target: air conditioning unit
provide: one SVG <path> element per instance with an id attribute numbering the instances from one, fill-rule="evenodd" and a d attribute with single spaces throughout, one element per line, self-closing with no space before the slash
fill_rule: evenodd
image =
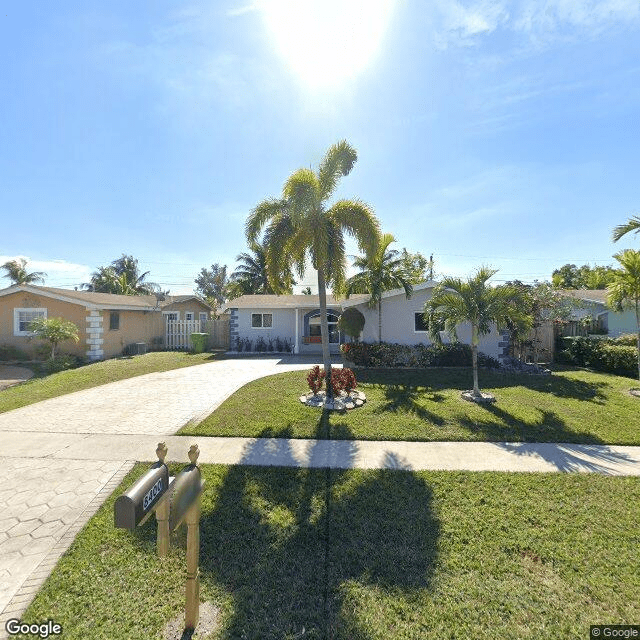
<path id="1" fill-rule="evenodd" d="M 128 355 L 142 355 L 147 353 L 147 345 L 143 341 L 139 343 L 132 343 L 127 346 L 127 351 Z"/>

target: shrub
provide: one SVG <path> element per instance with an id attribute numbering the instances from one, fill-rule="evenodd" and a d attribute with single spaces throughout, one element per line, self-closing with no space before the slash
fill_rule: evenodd
<path id="1" fill-rule="evenodd" d="M 264 352 L 267 350 L 267 346 L 266 342 L 262 336 L 260 336 L 256 341 L 255 347 L 255 351 L 258 352 Z"/>
<path id="2" fill-rule="evenodd" d="M 420 344 L 413 346 L 383 343 L 382 344 L 352 343 L 348 345 L 343 345 L 341 352 L 357 365 L 364 367 L 431 367 L 470 366 L 472 361 L 470 345 L 459 343 L 444 345 L 428 345 Z M 501 365 L 497 359 L 479 352 L 478 361 L 480 366 L 493 368 L 497 368 Z"/>
<path id="3" fill-rule="evenodd" d="M 29 358 L 28 354 L 17 347 L 12 345 L 2 344 L 0 347 L 0 361 L 9 361 L 16 360 L 21 361 L 28 360 Z M 47 347 L 47 354 L 49 350 Z"/>
<path id="4" fill-rule="evenodd" d="M 637 334 L 623 334 L 612 340 L 615 345 L 627 346 L 631 346 L 635 347 L 637 344 Z"/>
<path id="5" fill-rule="evenodd" d="M 365 317 L 361 312 L 353 307 L 349 307 L 339 317 L 337 325 L 338 329 L 355 340 L 357 340 L 360 335 L 365 324 Z"/>
<path id="6" fill-rule="evenodd" d="M 76 368 L 82 366 L 86 363 L 83 358 L 69 354 L 60 354 L 54 359 L 50 358 L 41 364 L 40 367 L 42 373 L 48 375 L 62 371 Z"/>
<path id="7" fill-rule="evenodd" d="M 325 374 L 324 369 L 321 370 L 319 366 L 317 365 L 312 368 L 310 372 L 307 376 L 307 381 L 310 389 L 312 393 L 316 394 L 320 391 L 322 387 Z"/>
<path id="8" fill-rule="evenodd" d="M 580 336 L 562 338 L 561 343 L 562 348 L 556 356 L 556 360 L 562 363 L 591 368 L 600 371 L 633 377 L 638 376 L 637 359 L 637 352 L 634 339 L 634 347 L 624 343 L 629 339 L 623 335 L 622 345 L 617 341 L 620 339 L 592 339 Z"/>

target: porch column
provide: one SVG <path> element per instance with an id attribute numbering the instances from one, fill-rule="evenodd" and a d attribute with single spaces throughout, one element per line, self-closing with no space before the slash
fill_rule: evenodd
<path id="1" fill-rule="evenodd" d="M 294 354 L 298 354 L 299 352 L 299 309 L 295 308 L 295 337 L 294 350 Z"/>

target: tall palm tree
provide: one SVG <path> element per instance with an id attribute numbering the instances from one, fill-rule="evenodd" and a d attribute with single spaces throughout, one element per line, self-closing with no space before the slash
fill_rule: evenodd
<path id="1" fill-rule="evenodd" d="M 287 265 L 292 265 L 303 278 L 306 258 L 310 257 L 313 268 L 317 270 L 320 310 L 323 363 L 328 381 L 331 374 L 326 296 L 327 285 L 337 294 L 343 290 L 345 282 L 346 260 L 344 241 L 345 232 L 355 238 L 361 251 L 371 253 L 377 244 L 379 233 L 379 224 L 371 208 L 359 200 L 341 200 L 328 207 L 327 202 L 335 190 L 340 178 L 349 174 L 357 159 L 357 151 L 344 140 L 330 147 L 315 173 L 312 169 L 299 169 L 290 176 L 283 187 L 282 197 L 264 200 L 251 211 L 246 224 L 246 235 L 249 243 L 254 243 L 265 226 L 264 244 L 267 252 L 267 264 L 270 281 L 275 283 Z M 327 384 L 327 401 L 332 400 L 332 388 Z"/>
<path id="2" fill-rule="evenodd" d="M 367 304 L 371 308 L 377 307 L 378 315 L 379 343 L 382 343 L 382 319 L 381 306 L 382 294 L 387 290 L 399 288 L 404 289 L 406 297 L 410 298 L 413 292 L 413 287 L 410 281 L 410 274 L 404 269 L 402 257 L 398 257 L 401 252 L 387 248 L 396 240 L 392 234 L 387 233 L 382 235 L 376 250 L 373 254 L 355 257 L 353 265 L 361 271 L 347 280 L 346 285 L 346 297 L 356 293 L 367 293 L 371 296 Z"/>
<path id="3" fill-rule="evenodd" d="M 614 309 L 621 310 L 626 307 L 635 309 L 637 337 L 638 365 L 638 376 L 640 381 L 640 251 L 632 250 L 626 250 L 614 255 L 615 259 L 620 263 L 621 269 L 616 270 L 614 278 L 607 288 L 607 305 Z"/>
<path id="4" fill-rule="evenodd" d="M 235 258 L 240 263 L 231 275 L 229 288 L 237 295 L 282 294 L 292 292 L 293 276 L 289 265 L 275 283 L 270 282 L 267 266 L 267 250 L 261 242 L 253 242 L 250 247 L 250 253 L 244 251 Z"/>
<path id="5" fill-rule="evenodd" d="M 616 242 L 629 232 L 640 233 L 640 216 L 633 216 L 624 224 L 616 226 L 613 232 L 613 241 Z"/>
<path id="6" fill-rule="evenodd" d="M 33 272 L 29 273 L 26 269 L 27 261 L 21 257 L 17 259 L 5 262 L 0 268 L 4 269 L 6 272 L 3 277 L 9 278 L 12 285 L 28 284 L 36 282 L 40 282 L 44 283 L 44 278 L 48 275 L 43 272 Z"/>
<path id="7" fill-rule="evenodd" d="M 431 338 L 436 342 L 441 342 L 439 331 L 444 327 L 445 332 L 453 339 L 457 339 L 456 327 L 462 323 L 471 323 L 471 339 L 473 378 L 473 397 L 481 397 L 478 381 L 478 347 L 479 337 L 490 333 L 492 323 L 500 330 L 510 320 L 517 323 L 526 322 L 527 315 L 520 305 L 520 293 L 516 287 L 509 285 L 490 287 L 486 282 L 498 271 L 487 267 L 481 267 L 474 275 L 465 281 L 459 278 L 445 277 L 434 290 L 432 298 L 425 303 L 425 321 Z"/>

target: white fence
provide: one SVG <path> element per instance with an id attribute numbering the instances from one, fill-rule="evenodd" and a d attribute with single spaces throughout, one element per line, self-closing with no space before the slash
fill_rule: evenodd
<path id="1" fill-rule="evenodd" d="M 191 338 L 191 334 L 200 332 L 200 323 L 197 321 L 183 321 L 167 320 L 165 331 L 165 348 L 168 350 L 190 350 L 192 347 Z"/>

